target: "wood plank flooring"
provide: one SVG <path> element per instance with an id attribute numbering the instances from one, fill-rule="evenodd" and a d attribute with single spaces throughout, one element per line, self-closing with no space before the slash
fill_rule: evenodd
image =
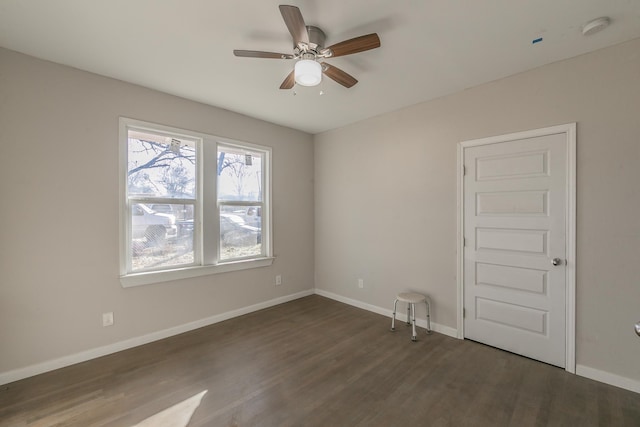
<path id="1" fill-rule="evenodd" d="M 418 343 L 410 342 L 410 330 L 400 323 L 396 333 L 389 332 L 390 322 L 388 318 L 314 295 L 167 339 L 9 384 L 0 387 L 0 426 L 131 426 L 202 391 L 208 390 L 188 426 L 604 426 L 640 426 L 640 395 L 570 374 L 560 369 L 476 343 L 454 339 L 437 333 L 427 336 L 421 328 Z"/>

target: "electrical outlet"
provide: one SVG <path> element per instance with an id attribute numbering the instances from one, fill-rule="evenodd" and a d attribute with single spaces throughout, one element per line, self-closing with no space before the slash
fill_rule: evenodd
<path id="1" fill-rule="evenodd" d="M 358 286 L 360 289 L 364 288 L 364 280 L 360 278 L 358 280 Z"/>
<path id="2" fill-rule="evenodd" d="M 104 327 L 113 325 L 114 323 L 114 319 L 113 312 L 106 312 L 108 313 L 103 313 L 102 317 L 103 325 Z"/>
<path id="3" fill-rule="evenodd" d="M 282 284 L 282 276 L 280 275 L 276 275 L 275 280 L 275 285 L 278 286 Z"/>

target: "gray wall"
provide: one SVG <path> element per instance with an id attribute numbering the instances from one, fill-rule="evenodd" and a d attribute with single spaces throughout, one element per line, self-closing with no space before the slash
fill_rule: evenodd
<path id="1" fill-rule="evenodd" d="M 640 39 L 537 69 L 315 136 L 315 252 L 316 288 L 389 310 L 396 293 L 408 289 L 423 290 L 434 298 L 434 322 L 456 329 L 456 146 L 461 141 L 577 121 L 577 301 L 576 364 L 640 382 L 638 363 L 640 340 L 632 331 L 632 325 L 640 319 L 640 220 Z M 359 290 L 356 278 L 364 278 L 365 288 Z"/>
<path id="2" fill-rule="evenodd" d="M 203 319 L 232 310 L 313 288 L 313 149 L 310 135 L 226 111 L 0 49 L 0 193 L 3 197 L 0 214 L 0 374 Z M 273 149 L 274 264 L 269 267 L 125 289 L 119 283 L 118 116 L 124 116 L 269 146 Z M 106 328 L 101 326 L 101 313 L 114 311 L 116 325 Z M 275 274 L 283 274 L 283 285 L 276 288 L 273 283 Z"/>

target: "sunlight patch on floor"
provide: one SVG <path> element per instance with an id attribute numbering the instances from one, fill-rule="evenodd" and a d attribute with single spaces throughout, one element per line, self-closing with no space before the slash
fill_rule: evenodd
<path id="1" fill-rule="evenodd" d="M 186 427 L 188 424 L 193 414 L 200 404 L 203 397 L 207 392 L 207 390 L 205 390 L 156 414 L 131 427 Z"/>

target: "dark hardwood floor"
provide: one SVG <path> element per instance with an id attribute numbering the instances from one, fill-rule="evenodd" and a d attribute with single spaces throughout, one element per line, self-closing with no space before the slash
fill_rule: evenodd
<path id="1" fill-rule="evenodd" d="M 318 296 L 311 296 L 160 341 L 16 382 L 0 387 L 0 426 L 129 426 L 203 391 L 208 390 L 188 426 L 582 426 L 640 426 L 640 395 L 635 393 L 569 374 L 560 369 L 476 343 L 454 339 L 437 333 L 427 336 L 421 328 L 418 343 L 410 342 L 410 330 L 401 323 L 394 334 L 389 331 L 391 319 Z"/>

